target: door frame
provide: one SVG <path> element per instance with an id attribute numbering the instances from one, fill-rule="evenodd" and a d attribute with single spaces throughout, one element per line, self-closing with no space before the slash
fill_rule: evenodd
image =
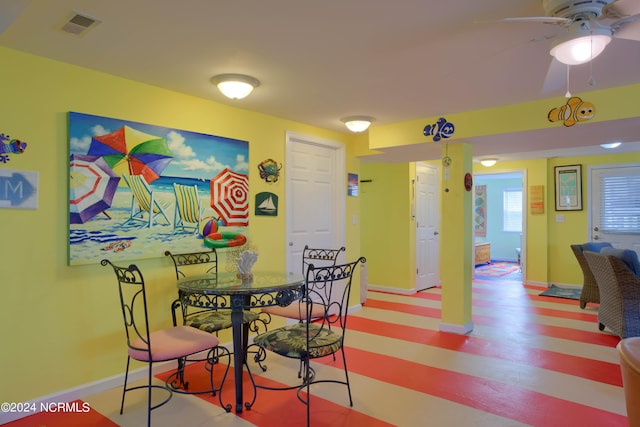
<path id="1" fill-rule="evenodd" d="M 521 277 L 522 283 L 526 283 L 526 262 L 527 256 L 526 252 L 527 238 L 527 218 L 528 214 L 527 205 L 528 196 L 527 185 L 527 168 L 522 169 L 506 169 L 493 172 L 491 171 L 474 172 L 474 187 L 475 185 L 475 177 L 478 176 L 510 174 L 517 173 L 521 174 L 522 188 L 522 211 L 521 256 Z M 471 277 L 474 277 L 475 266 L 473 262 L 471 268 L 472 268 Z M 473 229 L 472 232 L 472 243 L 474 240 Z M 473 217 L 473 211 L 474 207 L 472 204 L 472 219 Z M 472 251 L 471 259 L 474 259 Z M 471 250 L 474 251 L 473 244 Z"/>
<path id="2" fill-rule="evenodd" d="M 586 241 L 593 241 L 593 228 L 594 228 L 592 211 L 594 207 L 593 205 L 595 198 L 593 192 L 593 185 L 592 178 L 594 171 L 601 169 L 633 168 L 640 168 L 640 163 L 634 162 L 629 163 L 604 164 L 590 165 L 587 168 L 587 202 L 586 206 L 587 212 L 587 220 Z M 640 249 L 634 248 L 633 249 L 640 252 Z"/>
<path id="3" fill-rule="evenodd" d="M 412 220 L 417 222 L 417 206 L 419 206 L 418 199 L 419 194 L 417 190 L 418 167 L 423 166 L 435 170 L 437 179 L 436 186 L 437 189 L 441 188 L 441 181 L 440 177 L 441 169 L 439 165 L 435 165 L 424 161 L 419 161 L 415 163 L 416 181 L 412 182 L 412 201 L 411 210 Z M 436 275 L 437 277 L 436 283 L 426 285 L 426 287 L 420 286 L 418 284 L 419 267 L 418 252 L 418 228 L 416 223 L 415 226 L 415 256 L 416 272 L 415 287 L 416 291 L 424 290 L 441 284 L 440 271 L 439 267 L 440 253 L 439 237 L 437 238 L 438 244 L 437 254 L 438 259 Z M 440 200 L 438 199 L 438 205 L 437 210 L 438 214 L 436 230 L 439 234 L 441 224 L 440 211 Z"/>
<path id="4" fill-rule="evenodd" d="M 286 130 L 285 151 L 285 165 L 288 165 L 292 155 L 291 150 L 294 144 L 307 144 L 320 146 L 335 150 L 335 173 L 333 179 L 333 200 L 335 208 L 333 213 L 334 217 L 335 230 L 331 233 L 334 247 L 338 248 L 346 245 L 346 147 L 342 143 L 319 137 Z M 289 178 L 289 174 L 285 173 L 285 181 L 286 225 L 284 245 L 286 249 L 286 265 L 287 271 L 297 271 L 298 267 L 289 265 L 290 259 L 288 242 L 291 242 L 291 226 L 293 223 L 293 208 L 292 186 Z"/>

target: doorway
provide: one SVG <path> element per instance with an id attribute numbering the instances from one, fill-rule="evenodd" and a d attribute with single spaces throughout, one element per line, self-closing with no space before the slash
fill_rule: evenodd
<path id="1" fill-rule="evenodd" d="M 589 219 L 588 240 L 608 242 L 617 248 L 633 249 L 640 254 L 640 244 L 637 239 L 640 234 L 640 221 L 637 214 L 638 206 L 640 199 L 637 190 L 640 183 L 640 164 L 624 164 L 622 165 L 601 165 L 589 167 Z"/>
<path id="2" fill-rule="evenodd" d="M 416 180 L 412 184 L 412 195 L 415 208 L 413 214 L 416 224 L 416 290 L 418 291 L 433 287 L 440 283 L 439 270 L 439 232 L 440 216 L 439 193 L 439 168 L 426 163 L 418 162 L 416 166 Z"/>
<path id="3" fill-rule="evenodd" d="M 285 184 L 286 202 L 286 236 L 287 256 L 286 267 L 288 272 L 300 273 L 302 254 L 305 245 L 314 248 L 338 248 L 345 246 L 346 224 L 346 185 L 344 185 L 345 165 L 345 147 L 341 143 L 312 136 L 287 131 L 285 162 L 287 166 Z M 341 258 L 338 262 L 345 261 Z"/>
<path id="4" fill-rule="evenodd" d="M 526 266 L 526 203 L 527 197 L 525 171 L 515 170 L 496 173 L 475 174 L 474 178 L 473 247 L 474 278 L 524 281 Z"/>

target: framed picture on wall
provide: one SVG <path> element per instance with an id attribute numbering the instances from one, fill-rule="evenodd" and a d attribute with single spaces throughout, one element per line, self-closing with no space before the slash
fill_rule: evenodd
<path id="1" fill-rule="evenodd" d="M 582 189 L 581 182 L 582 178 L 581 169 L 581 165 L 570 165 L 566 166 L 557 166 L 554 168 L 555 172 L 555 211 L 565 211 L 582 210 Z"/>
<path id="2" fill-rule="evenodd" d="M 348 193 L 347 191 L 348 196 L 352 196 L 354 197 L 358 196 L 358 191 L 359 187 L 358 180 L 358 175 L 353 173 L 348 173 Z"/>

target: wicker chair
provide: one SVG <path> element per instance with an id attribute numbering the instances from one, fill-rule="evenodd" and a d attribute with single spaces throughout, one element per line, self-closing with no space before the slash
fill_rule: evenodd
<path id="1" fill-rule="evenodd" d="M 570 246 L 583 272 L 583 285 L 580 300 L 580 308 L 584 309 L 589 302 L 599 304 L 600 302 L 600 296 L 598 287 L 594 276 L 590 269 L 588 264 L 583 254 L 585 250 L 596 252 L 600 252 L 601 249 L 605 247 L 612 247 L 611 243 L 601 242 L 588 242 L 588 243 Z"/>
<path id="2" fill-rule="evenodd" d="M 584 255 L 594 275 L 600 292 L 601 300 L 598 315 L 599 329 L 602 330 L 606 327 L 622 338 L 640 336 L 640 280 L 622 259 L 615 256 L 585 251 Z"/>

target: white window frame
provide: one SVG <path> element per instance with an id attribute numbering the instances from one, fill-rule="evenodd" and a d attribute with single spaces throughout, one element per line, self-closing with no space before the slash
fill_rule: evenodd
<path id="1" fill-rule="evenodd" d="M 522 188 L 505 188 L 503 191 L 503 207 L 502 205 L 503 215 L 502 226 L 503 232 L 507 232 L 522 233 L 522 222 L 523 210 L 522 206 L 523 194 Z M 515 194 L 520 195 L 509 204 L 509 200 L 516 197 Z M 510 196 L 513 192 L 514 196 Z"/>

